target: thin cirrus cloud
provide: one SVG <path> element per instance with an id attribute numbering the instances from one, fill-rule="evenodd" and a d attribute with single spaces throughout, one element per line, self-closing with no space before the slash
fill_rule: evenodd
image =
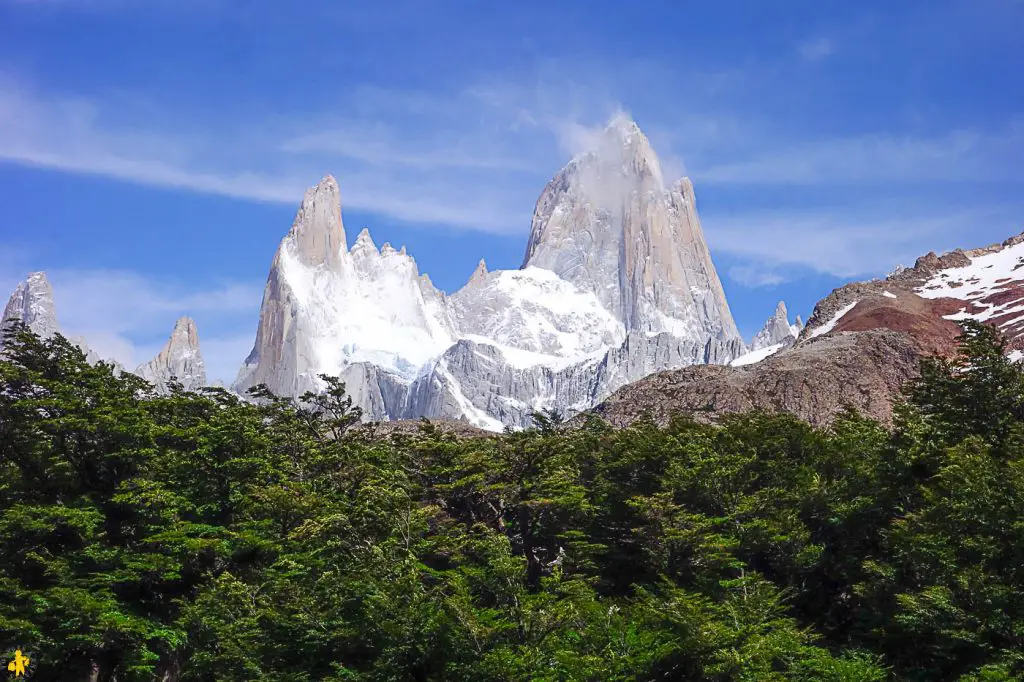
<path id="1" fill-rule="evenodd" d="M 47 93 L 24 87 L 11 78 L 0 79 L 0 158 L 8 162 L 111 177 L 130 182 L 293 205 L 307 187 L 328 171 L 338 176 L 345 206 L 416 224 L 436 224 L 477 231 L 511 234 L 525 232 L 536 195 L 567 157 L 589 147 L 607 119 L 622 108 L 600 88 L 561 88 L 551 83 L 532 87 L 511 83 L 443 92 L 402 91 L 376 87 L 359 88 L 343 119 L 324 113 L 281 119 L 259 134 L 254 122 L 234 120 L 230 130 L 215 120 L 202 132 L 125 126 L 115 102 Z M 670 120 L 642 119 L 671 179 L 685 172 L 679 151 L 698 161 L 689 167 L 697 185 L 826 187 L 854 184 L 888 187 L 937 182 L 1021 182 L 1024 176 L 1017 161 L 1024 152 L 1024 124 L 1011 122 L 984 130 L 964 129 L 931 135 L 865 134 L 808 141 L 778 134 L 757 118 L 677 109 Z M 896 211 L 913 218 L 898 223 L 903 242 L 888 243 L 894 225 L 887 215 L 837 205 L 829 217 L 796 212 L 781 219 L 763 211 L 748 211 L 741 221 L 709 215 L 704 222 L 715 247 L 754 263 L 807 264 L 840 277 L 879 271 L 889 247 L 917 254 L 945 231 L 969 230 L 968 220 L 930 219 L 937 207 L 908 199 Z M 784 259 L 778 252 L 779 240 L 762 238 L 765 224 L 793 232 L 807 225 L 806 239 Z M 739 283 L 777 284 L 777 274 L 755 276 L 750 265 L 734 269 Z"/>
<path id="2" fill-rule="evenodd" d="M 1024 213 L 1024 204 L 1010 204 L 940 213 L 935 210 L 910 214 L 906 207 L 894 203 L 844 211 L 767 211 L 710 216 L 704 223 L 715 225 L 708 232 L 709 243 L 715 253 L 725 255 L 731 261 L 727 271 L 731 279 L 746 287 L 770 286 L 797 279 L 809 271 L 844 279 L 884 274 L 899 265 L 912 265 L 915 259 L 931 250 L 940 251 L 958 247 L 969 248 L 986 246 L 988 242 L 1000 241 L 1020 229 L 1019 217 Z M 964 234 L 972 234 L 980 243 L 964 242 Z"/>
<path id="3" fill-rule="evenodd" d="M 886 135 L 882 134 L 826 139 L 811 143 L 804 141 L 755 153 L 749 158 L 714 164 L 702 169 L 698 176 L 701 181 L 710 183 L 748 185 L 776 184 L 818 186 L 829 184 L 862 183 L 890 183 L 1000 181 L 1024 181 L 1024 174 L 1018 161 L 1024 151 L 1024 124 L 1014 122 L 993 130 L 958 130 L 931 137 Z"/>
<path id="4" fill-rule="evenodd" d="M 510 155 L 513 140 L 501 136 L 506 148 L 494 148 L 485 129 L 458 140 L 454 135 L 458 122 L 447 122 L 452 134 L 423 133 L 421 140 L 398 134 L 396 126 L 357 120 L 344 128 L 320 128 L 315 132 L 293 132 L 294 128 L 310 129 L 308 123 L 283 125 L 279 131 L 247 137 L 220 133 L 214 126 L 209 133 L 191 134 L 177 131 L 132 129 L 112 120 L 110 109 L 95 101 L 49 95 L 0 81 L 0 160 L 30 166 L 108 177 L 130 182 L 260 201 L 294 204 L 306 188 L 328 171 L 340 177 L 346 206 L 405 221 L 500 233 L 515 232 L 528 223 L 531 203 L 544 179 L 543 164 Z M 210 158 L 206 150 L 224 147 L 229 158 L 237 148 L 246 150 L 243 160 Z"/>
<path id="5" fill-rule="evenodd" d="M 798 52 L 802 59 L 811 62 L 821 61 L 834 53 L 836 49 L 835 41 L 827 37 L 818 37 L 801 42 L 798 47 Z"/>

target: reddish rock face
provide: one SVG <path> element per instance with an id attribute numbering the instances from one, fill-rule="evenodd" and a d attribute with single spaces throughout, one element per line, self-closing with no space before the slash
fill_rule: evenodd
<path id="1" fill-rule="evenodd" d="M 886 329 L 904 333 L 910 336 L 923 354 L 949 356 L 956 352 L 956 338 L 961 330 L 954 321 L 946 319 L 942 316 L 955 313 L 962 308 L 962 302 L 951 299 L 926 300 L 908 293 L 895 299 L 882 296 L 873 296 L 861 301 L 838 322 L 831 333 L 856 332 L 877 329 Z"/>

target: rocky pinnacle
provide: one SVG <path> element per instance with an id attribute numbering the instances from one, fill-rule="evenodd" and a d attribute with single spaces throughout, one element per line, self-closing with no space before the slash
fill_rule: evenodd
<path id="1" fill-rule="evenodd" d="M 291 245 L 298 260 L 306 265 L 325 265 L 330 268 L 337 266 L 346 244 L 345 233 L 340 210 L 340 192 L 336 180 L 328 174 L 314 187 L 307 190 L 286 239 Z"/>
<path id="2" fill-rule="evenodd" d="M 182 317 L 176 322 L 170 338 L 155 358 L 137 368 L 135 373 L 162 389 L 172 378 L 182 384 L 186 390 L 194 390 L 206 386 L 206 377 L 204 364 L 200 351 L 197 327 L 190 317 Z"/>
<path id="3" fill-rule="evenodd" d="M 594 149 L 573 159 L 545 188 L 536 206 L 523 265 L 548 269 L 585 290 L 593 291 L 607 308 L 625 324 L 627 330 L 654 333 L 666 332 L 681 338 L 731 340 L 740 338 L 703 234 L 690 181 L 685 178 L 666 188 L 660 163 L 649 142 L 634 121 L 620 115 L 604 131 Z"/>
<path id="4" fill-rule="evenodd" d="M 33 272 L 19 284 L 11 296 L 4 310 L 2 321 L 13 320 L 20 321 L 41 337 L 46 338 L 60 332 L 56 313 L 52 288 L 45 272 Z"/>
<path id="5" fill-rule="evenodd" d="M 755 335 L 751 347 L 752 352 L 758 350 L 779 344 L 790 345 L 796 340 L 801 324 L 798 316 L 796 324 L 790 324 L 788 317 L 788 311 L 784 302 L 780 301 L 777 305 L 773 315 L 766 322 L 760 331 Z"/>

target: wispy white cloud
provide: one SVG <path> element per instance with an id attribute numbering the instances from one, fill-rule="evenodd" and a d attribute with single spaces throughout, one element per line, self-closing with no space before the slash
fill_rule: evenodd
<path id="1" fill-rule="evenodd" d="M 104 328 L 119 333 L 150 330 L 166 324 L 173 316 L 185 314 L 198 315 L 202 314 L 235 315 L 252 312 L 259 304 L 263 288 L 262 284 L 227 283 L 196 291 L 175 280 L 161 280 L 130 271 L 112 270 L 73 270 L 60 269 L 47 272 L 60 300 L 60 316 L 63 325 L 73 329 L 87 328 L 98 320 L 102 320 Z"/>
<path id="2" fill-rule="evenodd" d="M 835 41 L 828 37 L 822 36 L 802 41 L 798 47 L 798 52 L 802 59 L 811 62 L 819 61 L 828 57 L 834 53 L 836 49 Z"/>
<path id="3" fill-rule="evenodd" d="M 269 201 L 295 201 L 295 196 L 301 196 L 301 183 L 251 172 L 233 173 L 212 173 L 188 167 L 187 149 L 195 145 L 194 141 L 182 136 L 164 132 L 142 132 L 108 123 L 105 117 L 108 113 L 95 103 L 81 98 L 43 95 L 15 85 L 9 78 L 0 81 L 0 159 L 25 165 L 103 176 L 136 183 L 184 189 L 241 198 Z"/>
<path id="4" fill-rule="evenodd" d="M 492 136 L 487 129 L 459 132 L 459 117 L 443 120 L 430 132 L 403 130 L 395 124 L 369 118 L 329 122 L 327 117 L 279 124 L 278 128 L 257 134 L 241 129 L 233 131 L 214 123 L 206 133 L 148 128 L 129 124 L 101 102 L 34 91 L 0 79 L 0 161 L 113 178 L 129 182 L 270 202 L 297 203 L 305 188 L 330 171 L 340 178 L 346 208 L 373 212 L 401 220 L 496 232 L 521 231 L 528 222 L 532 203 L 547 171 L 538 159 L 537 130 L 516 141 L 515 135 Z M 449 114 L 453 117 L 458 105 L 449 101 Z M 210 149 L 225 149 L 222 159 Z M 497 125 L 499 112 L 488 112 Z M 423 94 L 421 108 L 430 102 Z M 480 117 L 480 110 L 464 114 Z"/>
<path id="5" fill-rule="evenodd" d="M 591 146 L 606 120 L 623 108 L 608 88 L 595 86 L 585 77 L 536 82 L 480 81 L 470 86 L 432 92 L 359 87 L 347 99 L 341 117 L 325 111 L 283 114 L 259 122 L 203 112 L 204 124 L 188 126 L 191 117 L 165 112 L 163 122 L 145 114 L 162 108 L 151 102 L 140 110 L 103 94 L 86 97 L 44 91 L 0 76 L 0 161 L 104 176 L 136 183 L 294 205 L 307 187 L 329 171 L 340 179 L 344 206 L 418 224 L 434 224 L 499 233 L 525 233 L 534 201 L 545 183 L 569 157 Z M 679 152 L 685 152 L 696 184 L 824 186 L 832 185 L 1024 180 L 1019 160 L 1024 151 L 1024 124 L 1012 123 L 990 130 L 965 129 L 930 135 L 884 133 L 809 140 L 776 131 L 766 120 L 682 106 L 670 108 L 670 117 L 639 120 L 661 157 L 667 179 L 687 172 Z M 697 80 L 700 91 L 714 92 L 714 79 Z"/>
<path id="6" fill-rule="evenodd" d="M 748 288 L 768 287 L 777 285 L 784 282 L 788 279 L 778 272 L 775 265 L 746 263 L 741 265 L 733 265 L 728 268 L 727 273 L 728 278 L 734 282 Z"/>
<path id="7" fill-rule="evenodd" d="M 758 150 L 746 157 L 742 157 L 708 165 L 697 172 L 698 180 L 708 183 L 764 185 L 802 185 L 815 186 L 851 183 L 908 183 L 942 181 L 1024 181 L 1024 170 L 1018 161 L 1024 151 L 1024 125 L 1013 123 L 996 130 L 959 130 L 935 136 L 876 134 L 805 141 L 782 141 L 775 146 Z"/>
<path id="8" fill-rule="evenodd" d="M 601 93 L 577 90 L 563 97 L 514 85 L 467 89 L 447 96 L 373 88 L 361 93 L 359 107 L 340 123 L 322 115 L 279 126 L 262 134 L 223 133 L 215 125 L 208 135 L 127 127 L 94 101 L 41 94 L 0 80 L 0 160 L 118 178 L 128 181 L 272 202 L 296 203 L 305 188 L 327 171 L 340 177 L 344 205 L 408 221 L 500 232 L 524 232 L 536 193 L 566 157 L 593 146 L 608 116 L 622 109 Z M 930 137 L 871 135 L 797 143 L 778 141 L 733 118 L 681 112 L 674 126 L 658 120 L 645 126 L 665 160 L 667 178 L 682 174 L 683 165 L 672 149 L 696 150 L 698 160 L 714 154 L 720 162 L 695 166 L 696 184 L 825 186 L 849 183 L 898 183 L 1024 179 L 1017 161 L 1024 152 L 1024 125 L 1012 124 L 990 131 L 963 130 Z M 967 216 L 931 218 L 933 207 L 908 203 L 899 208 L 909 219 L 897 221 L 877 215 L 854 218 L 841 206 L 817 215 L 780 216 L 765 212 L 706 224 L 715 248 L 751 261 L 732 268 L 737 281 L 765 284 L 777 282 L 776 265 L 804 265 L 844 277 L 877 271 L 879 254 L 915 255 L 936 233 L 968 229 Z M 397 109 L 412 111 L 431 124 L 423 130 L 405 129 L 400 122 L 374 113 Z M 210 157 L 208 149 L 220 145 L 229 149 L 250 148 L 238 167 Z M 160 305 L 145 304 L 140 307 L 161 311 Z"/>
<path id="9" fill-rule="evenodd" d="M 706 216 L 704 222 L 712 251 L 729 259 L 728 276 L 737 283 L 748 287 L 767 286 L 797 279 L 810 271 L 842 278 L 865 277 L 883 275 L 901 264 L 912 265 L 916 258 L 932 250 L 939 251 L 960 247 L 971 248 L 1002 240 L 1024 228 L 1024 205 L 1010 205 L 944 213 L 907 213 L 907 207 L 889 205 L 831 211 L 782 211 Z M 964 234 L 972 236 L 966 243 Z"/>

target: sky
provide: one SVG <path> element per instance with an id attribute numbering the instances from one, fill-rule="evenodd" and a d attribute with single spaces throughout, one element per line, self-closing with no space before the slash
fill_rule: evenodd
<path id="1" fill-rule="evenodd" d="M 304 190 L 330 172 L 340 183 L 348 239 L 367 226 L 377 244 L 405 245 L 438 287 L 453 292 L 465 282 L 481 257 L 491 269 L 520 267 L 536 199 L 549 179 L 617 113 L 626 111 L 648 135 L 668 177 L 691 176 L 706 237 L 740 330 L 749 339 L 782 299 L 806 320 L 816 301 L 844 282 L 881 276 L 927 252 L 995 243 L 1024 230 L 1024 5 L 1021 0 L 862 0 L 855 2 L 733 0 L 504 2 L 384 0 L 374 3 L 195 0 L 0 0 L 0 296 L 31 271 L 46 270 L 54 286 L 58 315 L 67 335 L 83 335 L 99 353 L 133 367 L 156 354 L 180 314 L 195 318 L 210 378 L 230 383 L 254 339 L 262 290 L 275 248 L 290 226 Z"/>

